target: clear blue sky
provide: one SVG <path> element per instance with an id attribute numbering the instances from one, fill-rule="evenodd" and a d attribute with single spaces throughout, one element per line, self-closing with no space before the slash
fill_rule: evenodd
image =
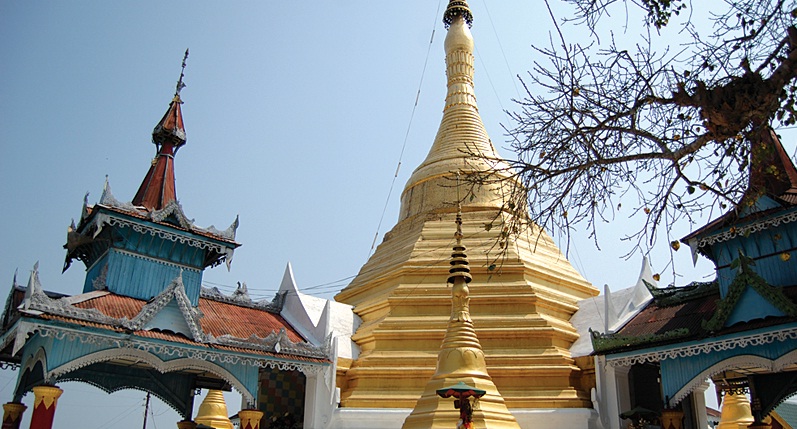
<path id="1" fill-rule="evenodd" d="M 9 287 L 16 268 L 24 285 L 34 263 L 40 260 L 40 276 L 45 289 L 71 294 L 80 293 L 84 271 L 79 262 L 62 276 L 65 234 L 71 219 L 79 217 L 84 193 L 96 203 L 108 174 L 116 199 L 130 201 L 156 152 L 149 135 L 171 100 L 184 49 L 191 48 L 182 96 L 188 143 L 176 156 L 177 193 L 185 211 L 198 225 L 225 228 L 240 214 L 239 247 L 229 274 L 223 266 L 206 273 L 205 280 L 229 293 L 236 281 L 245 281 L 254 296 L 271 299 L 290 260 L 300 289 L 329 297 L 342 288 L 366 260 L 385 206 L 379 238 L 396 223 L 401 190 L 413 169 L 423 160 L 436 133 L 445 94 L 442 11 L 447 1 L 208 2 L 0 1 L 0 197 L 4 203 L 0 236 L 0 279 Z M 522 95 L 516 75 L 527 73 L 536 57 L 531 44 L 546 44 L 552 27 L 541 2 L 469 0 L 475 16 L 477 98 L 485 125 L 500 151 L 507 144 L 501 124 L 509 123 L 503 110 L 514 110 L 512 99 Z M 129 412 L 114 428 L 140 428 L 142 394 L 130 390 L 109 396 L 92 387 L 70 383 L 57 412 L 55 428 L 95 427 Z M 599 253 L 581 233 L 570 252 L 575 266 L 598 288 L 607 283 L 617 290 L 635 283 L 641 257 L 626 261 L 620 258 L 628 249 L 609 228 Z M 0 379 L 0 402 L 10 401 L 15 380 L 7 370 Z M 662 271 L 664 285 L 672 281 L 664 269 L 669 256 L 664 252 L 653 256 L 654 271 Z M 174 427 L 175 413 L 166 413 L 148 427 Z M 690 256 L 682 250 L 677 264 L 689 274 Z M 705 265 L 685 280 L 701 280 L 709 271 Z M 389 201 L 388 194 L 402 151 L 401 168 Z M 419 87 L 420 95 L 411 126 L 410 121 Z M 434 36 L 425 73 L 424 66 L 434 29 Z M 569 27 L 575 39 L 585 35 Z M 230 403 L 231 413 L 237 411 L 238 403 Z M 100 408 L 101 416 L 86 418 Z"/>

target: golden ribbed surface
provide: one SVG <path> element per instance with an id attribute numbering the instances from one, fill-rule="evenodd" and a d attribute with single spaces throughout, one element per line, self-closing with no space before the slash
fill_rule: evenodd
<path id="1" fill-rule="evenodd" d="M 499 177 L 508 178 L 508 165 L 500 159 L 479 116 L 473 84 L 473 40 L 469 28 L 461 18 L 453 21 L 445 39 L 448 88 L 443 115 L 435 140 L 426 158 L 409 179 L 401 196 L 400 220 L 416 215 L 440 209 L 453 209 L 457 199 L 454 191 L 456 173 L 497 172 Z M 501 208 L 508 183 L 492 183 L 482 187 L 463 201 L 465 206 Z"/>
<path id="2" fill-rule="evenodd" d="M 488 270 L 496 254 L 489 252 L 500 234 L 496 228 L 486 232 L 484 225 L 495 218 L 497 211 L 481 210 L 464 213 L 463 231 L 473 281 L 469 284 L 471 316 L 486 359 L 489 373 L 509 408 L 589 407 L 589 394 L 571 385 L 570 377 L 579 377 L 580 371 L 569 356 L 569 347 L 579 337 L 569 321 L 580 299 L 596 295 L 597 291 L 576 272 L 546 234 L 537 241 L 536 231 L 531 231 L 511 246 L 504 260 L 493 270 Z M 408 220 L 396 225 L 350 285 L 337 296 L 337 300 L 351 305 L 364 322 L 353 337 L 362 352 L 342 378 L 342 406 L 371 408 L 388 407 L 412 408 L 435 370 L 436 359 L 451 312 L 451 290 L 444 282 L 448 276 L 454 212 L 424 219 Z"/>
<path id="3" fill-rule="evenodd" d="M 749 400 L 745 394 L 737 394 L 727 393 L 723 396 L 720 421 L 717 429 L 734 429 L 745 428 L 754 421 L 751 411 L 751 405 Z"/>

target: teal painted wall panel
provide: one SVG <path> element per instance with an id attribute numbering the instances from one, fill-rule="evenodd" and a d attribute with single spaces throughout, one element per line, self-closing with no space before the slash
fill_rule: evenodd
<path id="1" fill-rule="evenodd" d="M 718 269 L 717 274 L 721 297 L 724 299 L 727 295 L 731 284 L 736 277 L 738 268 L 731 268 L 730 264 L 739 257 L 739 250 L 749 257 L 755 259 L 755 264 L 750 267 L 771 286 L 778 287 L 797 285 L 797 252 L 795 248 L 797 241 L 797 224 L 792 222 L 773 227 L 746 236 L 738 236 L 730 240 L 712 245 L 712 251 L 716 256 Z M 726 322 L 726 326 L 772 316 L 776 318 L 785 314 L 754 291 L 748 288 L 744 293 Z M 780 255 L 785 252 L 792 256 L 784 261 Z"/>
<path id="2" fill-rule="evenodd" d="M 115 244 L 116 247 L 135 253 L 169 261 L 179 264 L 186 265 L 196 268 L 202 268 L 204 261 L 205 251 L 187 244 L 166 239 L 147 233 L 139 233 L 134 231 L 128 227 L 119 227 L 116 231 L 120 238 Z"/>
<path id="3" fill-rule="evenodd" d="M 143 328 L 145 330 L 155 330 L 168 331 L 181 334 L 188 338 L 193 338 L 193 335 L 187 322 L 176 301 L 172 300 L 153 317 Z"/>
<path id="4" fill-rule="evenodd" d="M 124 253 L 114 249 L 109 252 L 108 259 L 108 273 L 106 282 L 109 291 L 122 295 L 148 300 L 162 292 L 173 280 L 179 276 L 182 269 L 182 278 L 186 293 L 192 305 L 197 307 L 202 279 L 202 271 L 191 269 L 128 253 Z"/>
<path id="5" fill-rule="evenodd" d="M 97 260 L 95 264 L 88 269 L 84 283 L 83 293 L 91 292 L 92 291 L 97 290 L 95 286 L 95 281 L 102 273 L 104 267 L 106 266 L 108 254 L 106 252 L 102 257 Z"/>

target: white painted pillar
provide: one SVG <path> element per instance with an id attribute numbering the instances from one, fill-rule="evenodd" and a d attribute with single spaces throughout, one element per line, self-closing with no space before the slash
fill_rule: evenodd
<path id="1" fill-rule="evenodd" d="M 692 400 L 693 414 L 695 418 L 696 427 L 700 429 L 709 429 L 706 407 L 705 393 L 709 386 L 709 382 L 705 382 L 697 387 L 692 394 Z"/>
<path id="2" fill-rule="evenodd" d="M 631 401 L 629 379 L 630 366 L 618 366 L 616 367 L 612 367 L 614 370 L 615 383 L 618 408 L 614 414 L 617 416 L 618 424 L 617 426 L 613 426 L 612 429 L 617 428 L 619 429 L 627 427 L 629 420 L 620 420 L 619 415 L 621 413 L 629 410 L 632 408 Z"/>
<path id="3" fill-rule="evenodd" d="M 597 399 L 601 423 L 605 429 L 622 429 L 627 427 L 627 421 L 621 421 L 619 414 L 631 408 L 630 390 L 628 378 L 630 367 L 616 367 L 608 364 L 604 356 L 597 356 L 595 364 L 596 368 Z"/>

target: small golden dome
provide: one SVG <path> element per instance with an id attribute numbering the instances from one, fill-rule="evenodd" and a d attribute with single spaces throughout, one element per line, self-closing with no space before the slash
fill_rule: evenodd
<path id="1" fill-rule="evenodd" d="M 233 425 L 228 416 L 227 408 L 222 391 L 211 389 L 199 407 L 196 418 L 193 420 L 197 423 L 220 429 L 233 429 Z"/>

